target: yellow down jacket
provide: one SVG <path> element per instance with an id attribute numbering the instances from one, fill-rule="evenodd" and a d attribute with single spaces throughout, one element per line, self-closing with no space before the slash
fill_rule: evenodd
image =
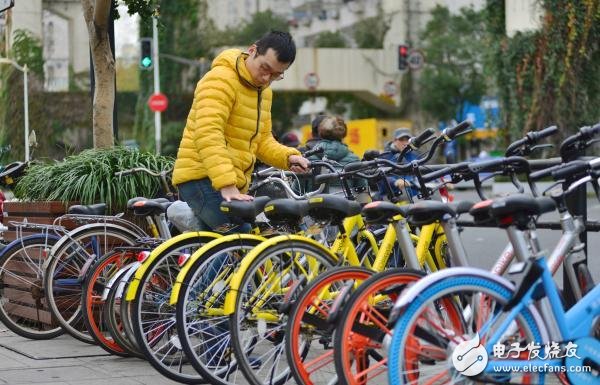
<path id="1" fill-rule="evenodd" d="M 211 70 L 199 81 L 195 90 L 193 102 L 183 134 L 173 172 L 173 184 L 177 185 L 188 181 L 201 179 L 206 177 L 210 178 L 213 188 L 217 190 L 230 185 L 236 185 L 241 192 L 247 191 L 256 158 L 270 165 L 284 169 L 288 168 L 288 156 L 299 153 L 296 149 L 280 145 L 274 138 L 271 131 L 271 115 L 272 91 L 269 87 L 262 89 L 253 85 L 251 76 L 246 68 L 244 60 L 248 55 L 237 49 L 228 49 L 219 54 L 212 63 Z"/>

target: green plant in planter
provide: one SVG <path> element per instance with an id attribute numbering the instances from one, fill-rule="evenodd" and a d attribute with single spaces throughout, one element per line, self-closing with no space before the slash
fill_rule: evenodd
<path id="1" fill-rule="evenodd" d="M 83 204 L 89 204 L 105 202 L 111 210 L 120 210 L 124 208 L 128 199 L 137 196 L 155 197 L 158 193 L 160 188 L 160 180 L 143 173 L 139 173 L 121 177 L 114 176 L 116 172 L 137 167 L 145 167 L 156 172 L 170 169 L 174 163 L 172 158 L 157 156 L 151 153 L 120 147 L 86 150 L 77 155 L 72 155 L 59 162 L 44 164 L 34 164 L 29 167 L 25 176 L 20 179 L 15 188 L 15 196 L 20 199 L 28 201 L 50 201 L 55 200 L 64 202 L 77 201 Z"/>

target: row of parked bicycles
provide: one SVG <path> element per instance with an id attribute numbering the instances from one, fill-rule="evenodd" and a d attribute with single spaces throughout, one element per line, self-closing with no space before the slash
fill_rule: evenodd
<path id="1" fill-rule="evenodd" d="M 252 233 L 236 233 L 234 224 L 215 232 L 189 231 L 181 223 L 194 227 L 180 202 L 173 202 L 172 193 L 161 199 L 132 198 L 127 209 L 146 222 L 148 231 L 121 216 L 105 216 L 105 205 L 75 206 L 51 226 L 12 222 L 17 229 L 36 229 L 37 234 L 19 237 L 0 252 L 0 320 L 15 333 L 32 339 L 49 339 L 66 332 L 84 342 L 95 343 L 114 355 L 145 358 L 165 377 L 184 383 L 280 385 L 292 380 L 300 384 L 359 384 L 528 383 L 600 384 L 600 292 L 586 264 L 585 245 L 580 236 L 595 227 L 571 207 L 572 196 L 591 184 L 599 198 L 600 158 L 581 156 L 600 134 L 600 124 L 583 128 L 563 141 L 556 159 L 530 160 L 526 158 L 542 146 L 541 140 L 557 132 L 556 126 L 528 134 L 508 147 L 504 158 L 449 165 L 428 165 L 439 146 L 469 131 L 469 124 L 464 122 L 437 135 L 429 130 L 415 137 L 393 162 L 370 152 L 368 159 L 341 167 L 325 157 L 312 163 L 311 191 L 302 191 L 302 178 L 290 172 L 269 168 L 255 172 L 251 192 L 263 190 L 284 193 L 288 198 L 257 197 L 251 202 L 224 202 L 220 209 L 238 221 L 252 224 Z M 475 226 L 495 227 L 506 232 L 509 242 L 490 272 L 472 268 L 460 238 L 461 220 L 469 213 Z M 548 212 L 559 212 L 561 234 L 552 253 L 541 250 L 536 230 L 537 218 Z M 385 188 L 386 200 L 359 204 L 351 180 L 362 177 Z M 485 200 L 484 179 L 498 175 L 509 177 L 517 192 L 505 197 Z M 472 180 L 481 198 L 481 202 L 449 202 L 445 186 Z M 415 197 L 395 196 L 388 179 L 389 175 L 411 176 L 418 193 Z M 573 298 L 563 298 L 552 277 L 561 267 Z M 167 173 L 140 168 L 120 172 L 120 176 L 146 171 L 161 178 L 168 192 Z M 418 160 L 405 164 L 399 162 L 408 152 L 421 149 L 429 145 Z M 553 180 L 552 187 L 540 193 L 535 182 Z M 318 146 L 305 155 L 323 155 Z M 521 181 L 527 181 L 530 193 L 526 194 Z"/>

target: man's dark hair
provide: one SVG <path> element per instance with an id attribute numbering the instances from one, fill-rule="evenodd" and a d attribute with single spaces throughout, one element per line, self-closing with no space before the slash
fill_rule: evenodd
<path id="1" fill-rule="evenodd" d="M 293 63 L 296 55 L 296 47 L 291 35 L 287 32 L 271 30 L 271 31 L 262 36 L 256 43 L 258 55 L 264 55 L 270 47 L 276 52 L 277 60 L 281 63 Z"/>

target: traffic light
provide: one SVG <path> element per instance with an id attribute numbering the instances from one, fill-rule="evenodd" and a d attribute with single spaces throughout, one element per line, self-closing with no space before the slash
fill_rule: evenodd
<path id="1" fill-rule="evenodd" d="M 153 68 L 153 52 L 152 48 L 153 38 L 141 38 L 140 55 L 140 60 L 139 65 L 141 69 L 145 70 L 149 70 Z"/>
<path id="2" fill-rule="evenodd" d="M 408 69 L 408 65 L 409 47 L 406 45 L 399 45 L 398 48 L 398 69 L 402 71 Z"/>

